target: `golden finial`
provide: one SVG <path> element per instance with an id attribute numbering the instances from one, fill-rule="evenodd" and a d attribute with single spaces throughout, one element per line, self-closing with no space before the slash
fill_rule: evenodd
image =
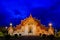
<path id="1" fill-rule="evenodd" d="M 29 17 L 32 17 L 31 12 Z"/>

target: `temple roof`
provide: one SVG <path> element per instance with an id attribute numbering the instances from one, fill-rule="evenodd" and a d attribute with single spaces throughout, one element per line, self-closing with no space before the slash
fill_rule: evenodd
<path id="1" fill-rule="evenodd" d="M 33 23 L 36 24 L 34 23 L 39 24 L 40 23 L 39 20 L 36 19 L 32 17 L 31 13 L 30 16 L 22 21 L 21 24 L 24 25 L 28 23 Z"/>
<path id="2" fill-rule="evenodd" d="M 40 21 L 32 17 L 31 13 L 30 16 L 22 21 L 21 20 L 21 24 L 17 25 L 15 28 L 11 27 L 8 28 L 11 29 L 11 28 L 17 30 L 18 29 L 22 29 L 20 28 L 26 24 L 32 23 L 36 25 L 38 27 L 39 26 L 42 30 L 46 30 L 50 29 L 46 27 L 40 23 Z M 52 27 L 52 29 L 53 29 L 53 28 Z"/>

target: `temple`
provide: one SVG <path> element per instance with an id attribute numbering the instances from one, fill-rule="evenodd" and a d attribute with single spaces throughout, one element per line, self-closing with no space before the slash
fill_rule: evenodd
<path id="1" fill-rule="evenodd" d="M 27 18 L 23 20 L 20 21 L 22 22 L 18 25 L 16 25 L 16 27 L 13 27 L 11 22 L 10 24 L 10 27 L 8 29 L 8 33 L 9 35 L 13 35 L 17 34 L 19 37 L 19 35 L 24 36 L 39 36 L 44 34 L 47 35 L 54 35 L 54 28 L 53 28 L 51 23 L 50 22 L 48 27 L 46 27 L 43 25 L 42 25 L 40 21 L 32 17 L 31 13 L 30 16 Z"/>

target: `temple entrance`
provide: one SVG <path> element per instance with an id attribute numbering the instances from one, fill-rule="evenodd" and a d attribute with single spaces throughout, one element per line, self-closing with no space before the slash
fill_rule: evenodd
<path id="1" fill-rule="evenodd" d="M 33 35 L 33 30 L 32 26 L 29 26 L 28 36 L 29 35 Z"/>
<path id="2" fill-rule="evenodd" d="M 32 27 L 29 27 L 29 32 L 27 33 L 32 33 Z"/>

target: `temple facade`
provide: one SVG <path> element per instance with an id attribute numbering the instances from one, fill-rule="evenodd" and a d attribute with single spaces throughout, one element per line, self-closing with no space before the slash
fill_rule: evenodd
<path id="1" fill-rule="evenodd" d="M 10 27 L 8 29 L 8 33 L 9 35 L 13 35 L 17 34 L 19 37 L 19 35 L 24 36 L 39 36 L 44 34 L 47 35 L 54 35 L 54 30 L 51 23 L 50 22 L 48 27 L 46 27 L 40 23 L 40 21 L 32 17 L 32 15 L 29 16 L 29 17 L 23 20 L 20 21 L 22 22 L 18 25 L 16 25 L 16 27 L 13 27 L 11 22 L 10 24 Z"/>

